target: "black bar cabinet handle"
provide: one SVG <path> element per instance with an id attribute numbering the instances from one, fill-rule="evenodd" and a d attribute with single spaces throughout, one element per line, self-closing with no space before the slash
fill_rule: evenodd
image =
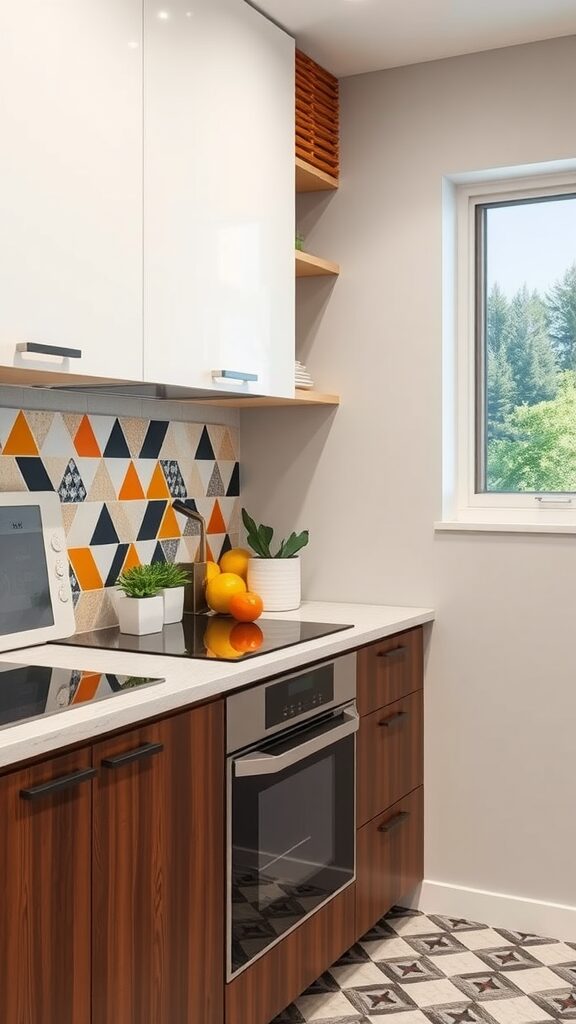
<path id="1" fill-rule="evenodd" d="M 25 800 L 29 801 L 41 798 L 91 780 L 97 775 L 97 769 L 93 768 L 80 770 L 53 780 L 49 782 L 26 789 L 20 790 L 20 797 Z"/>
<path id="2" fill-rule="evenodd" d="M 22 352 L 37 354 L 58 356 L 64 358 L 78 359 L 82 357 L 82 350 L 68 347 L 45 344 L 33 342 L 17 343 L 17 351 Z"/>
<path id="3" fill-rule="evenodd" d="M 111 769 L 119 768 L 136 761 L 156 755 L 164 750 L 164 745 L 161 743 L 147 743 L 128 752 L 109 758 L 102 759 L 102 766 Z"/>
<path id="4" fill-rule="evenodd" d="M 384 658 L 390 660 L 398 660 L 404 657 L 406 653 L 407 649 L 405 646 L 400 646 L 390 651 L 378 652 L 377 657 Z"/>
<path id="5" fill-rule="evenodd" d="M 385 727 L 387 728 L 399 723 L 403 719 L 408 717 L 408 712 L 404 711 L 400 711 L 386 718 L 379 721 L 378 724 L 381 727 Z"/>
<path id="6" fill-rule="evenodd" d="M 378 832 L 387 833 L 392 831 L 404 822 L 408 818 L 410 817 L 410 812 L 400 812 L 378 827 Z"/>

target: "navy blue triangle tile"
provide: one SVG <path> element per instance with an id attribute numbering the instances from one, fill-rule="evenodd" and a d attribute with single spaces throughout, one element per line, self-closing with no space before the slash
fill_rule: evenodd
<path id="1" fill-rule="evenodd" d="M 196 500 L 192 498 L 187 498 L 184 503 L 189 508 L 193 511 L 198 511 Z"/>
<path id="2" fill-rule="evenodd" d="M 220 553 L 220 559 L 224 553 L 231 550 L 232 546 L 229 535 L 226 534 Z"/>
<path id="3" fill-rule="evenodd" d="M 90 543 L 92 545 L 98 545 L 119 544 L 119 537 L 106 505 L 104 503 L 93 534 Z"/>
<path id="4" fill-rule="evenodd" d="M 104 451 L 104 458 L 130 458 L 130 451 L 120 424 L 117 418 L 114 424 L 108 441 Z"/>
<path id="5" fill-rule="evenodd" d="M 158 459 L 168 428 L 168 421 L 159 421 L 151 420 L 140 453 L 139 458 Z"/>
<path id="6" fill-rule="evenodd" d="M 45 469 L 41 458 L 37 457 L 17 457 L 16 461 L 28 489 L 33 492 L 40 491 L 54 491 L 54 487 Z"/>
<path id="7" fill-rule="evenodd" d="M 196 451 L 195 458 L 199 460 L 213 460 L 216 458 L 206 426 L 204 426 L 200 440 Z"/>
<path id="8" fill-rule="evenodd" d="M 107 577 L 105 583 L 105 587 L 111 587 L 115 585 L 120 574 L 127 554 L 129 549 L 129 543 L 124 543 L 119 545 L 115 554 Z"/>
<path id="9" fill-rule="evenodd" d="M 234 467 L 226 493 L 226 497 L 238 497 L 240 494 L 240 469 L 238 461 Z"/>
<path id="10" fill-rule="evenodd" d="M 167 561 L 165 553 L 160 542 L 157 542 L 156 547 L 152 556 L 151 563 L 153 564 L 160 563 L 164 563 Z"/>
<path id="11" fill-rule="evenodd" d="M 149 501 L 137 538 L 138 541 L 151 540 L 156 539 L 162 520 L 165 511 L 168 503 L 162 500 Z"/>

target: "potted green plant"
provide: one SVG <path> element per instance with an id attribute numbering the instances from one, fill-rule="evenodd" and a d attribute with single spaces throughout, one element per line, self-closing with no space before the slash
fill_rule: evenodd
<path id="1" fill-rule="evenodd" d="M 138 565 L 129 569 L 118 578 L 117 585 L 124 597 L 118 601 L 116 606 L 118 614 L 120 631 L 132 635 L 143 635 L 162 631 L 164 623 L 164 604 L 160 589 L 155 565 Z"/>
<path id="2" fill-rule="evenodd" d="M 255 553 L 248 563 L 248 589 L 260 595 L 262 599 L 265 611 L 285 611 L 299 608 L 301 601 L 301 564 L 298 552 L 309 543 L 309 532 L 305 530 L 299 534 L 291 533 L 289 537 L 283 540 L 274 555 L 271 550 L 274 531 L 272 527 L 261 524 L 257 525 L 244 508 L 242 518 L 247 534 L 247 543 Z"/>
<path id="3" fill-rule="evenodd" d="M 184 590 L 186 585 L 192 581 L 191 573 L 176 563 L 155 563 L 154 567 L 164 606 L 164 624 L 170 624 L 179 622 L 183 619 L 184 603 Z"/>

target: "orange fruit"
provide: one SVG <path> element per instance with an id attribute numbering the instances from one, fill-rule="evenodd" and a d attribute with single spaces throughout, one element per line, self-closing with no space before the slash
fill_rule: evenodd
<path id="1" fill-rule="evenodd" d="M 221 570 L 218 564 L 212 561 L 208 561 L 206 564 L 206 574 L 204 582 L 206 584 L 212 579 L 216 576 L 220 574 Z"/>
<path id="2" fill-rule="evenodd" d="M 252 554 L 248 550 L 241 548 L 232 548 L 221 556 L 219 564 L 220 568 L 223 573 L 233 573 L 241 577 L 246 580 L 247 576 L 248 564 Z"/>
<path id="3" fill-rule="evenodd" d="M 232 647 L 236 650 L 243 653 L 253 652 L 259 649 L 263 642 L 264 636 L 260 627 L 253 622 L 239 622 L 234 625 L 231 631 L 229 640 Z"/>
<path id="4" fill-rule="evenodd" d="M 207 583 L 206 592 L 206 599 L 209 606 L 212 610 L 221 614 L 229 614 L 230 599 L 235 595 L 244 593 L 246 590 L 246 584 L 240 576 L 227 572 L 216 575 Z"/>
<path id="5" fill-rule="evenodd" d="M 237 647 L 231 644 L 231 635 L 235 626 L 234 621 L 227 617 L 215 616 L 209 618 L 204 635 L 203 641 L 209 657 L 229 659 L 237 659 L 241 657 L 244 652 Z"/>
<path id="6" fill-rule="evenodd" d="M 248 591 L 244 593 L 235 594 L 231 599 L 229 605 L 229 611 L 232 616 L 240 622 L 252 622 L 259 618 L 263 610 L 263 602 L 259 595 Z"/>

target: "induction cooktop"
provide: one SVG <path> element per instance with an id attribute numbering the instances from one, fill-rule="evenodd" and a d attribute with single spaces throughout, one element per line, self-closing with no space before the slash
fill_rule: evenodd
<path id="1" fill-rule="evenodd" d="M 206 615 L 185 615 L 182 622 L 164 626 L 162 632 L 140 636 L 134 636 L 120 632 L 118 627 L 77 634 L 64 640 L 58 640 L 59 644 L 126 651 L 184 658 L 227 661 L 236 661 L 261 655 L 351 628 L 351 625 L 261 618 L 255 623 L 239 623 L 227 616 Z"/>
<path id="2" fill-rule="evenodd" d="M 0 661 L 0 729 L 27 720 L 51 715 L 67 709 L 93 703 L 133 689 L 164 681 L 162 679 L 101 673 L 83 670 L 74 670 L 32 665 L 22 665 Z"/>

